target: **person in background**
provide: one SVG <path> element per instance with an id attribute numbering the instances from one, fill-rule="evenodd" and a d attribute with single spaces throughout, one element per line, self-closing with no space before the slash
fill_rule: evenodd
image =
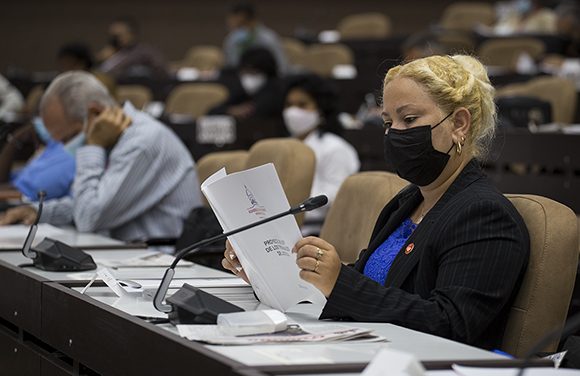
<path id="1" fill-rule="evenodd" d="M 58 225 L 75 224 L 78 230 L 84 232 L 108 232 L 110 236 L 126 241 L 141 240 L 155 238 L 174 238 L 180 235 L 184 220 L 193 207 L 201 205 L 201 196 L 194 163 L 189 152 L 171 130 L 148 115 L 135 109 L 128 101 L 121 109 L 101 83 L 93 76 L 86 72 L 74 71 L 59 75 L 48 87 L 41 101 L 41 114 L 47 129 L 54 140 L 62 142 L 83 131 L 85 142 L 76 152 L 76 173 L 72 189 L 72 197 L 46 201 L 40 221 Z M 31 206 L 21 206 L 7 211 L 0 218 L 0 225 L 20 222 L 31 223 L 36 216 L 36 209 Z"/>
<path id="2" fill-rule="evenodd" d="M 43 190 L 46 194 L 46 199 L 54 199 L 69 196 L 71 187 L 75 174 L 75 156 L 76 150 L 84 141 L 84 136 L 80 133 L 63 142 L 53 140 L 41 119 L 37 117 L 30 124 L 22 126 L 9 135 L 8 140 L 0 152 L 0 182 L 5 190 L 16 189 L 29 201 L 37 201 L 39 192 Z M 17 153 L 27 144 L 36 145 L 34 154 L 28 161 L 24 167 L 19 170 L 13 171 L 13 166 Z"/>
<path id="3" fill-rule="evenodd" d="M 112 76 L 117 79 L 134 75 L 145 76 L 155 78 L 166 78 L 168 75 L 168 70 L 166 62 L 161 53 L 156 49 L 144 43 L 139 40 L 139 27 L 136 21 L 129 17 L 120 17 L 114 21 L 109 27 L 109 38 L 108 45 L 98 53 L 97 58 L 101 63 L 97 69 Z"/>
<path id="4" fill-rule="evenodd" d="M 71 43 L 61 46 L 57 54 L 57 68 L 60 73 L 71 71 L 80 70 L 92 73 L 98 80 L 102 82 L 111 94 L 114 95 L 116 88 L 115 80 L 110 75 L 94 69 L 94 59 L 88 46 L 83 43 Z"/>
<path id="5" fill-rule="evenodd" d="M 245 51 L 241 58 L 238 73 L 239 83 L 229 88 L 230 95 L 224 103 L 210 110 L 210 114 L 227 114 L 239 120 L 246 119 L 252 117 L 278 117 L 281 112 L 283 105 L 283 90 L 282 85 L 278 77 L 278 69 L 276 61 L 270 52 L 266 48 L 257 47 Z"/>
<path id="6" fill-rule="evenodd" d="M 0 120 L 7 120 L 11 113 L 17 113 L 23 108 L 24 104 L 24 100 L 22 95 L 4 76 L 0 75 Z"/>
<path id="7" fill-rule="evenodd" d="M 439 55 L 444 53 L 444 50 L 437 40 L 437 36 L 429 32 L 420 32 L 410 35 L 404 42 L 402 46 L 403 61 L 408 62 L 417 59 L 434 55 Z"/>
<path id="8" fill-rule="evenodd" d="M 227 24 L 229 32 L 225 39 L 223 48 L 225 59 L 225 66 L 232 68 L 237 68 L 241 61 L 241 57 L 247 49 L 254 47 L 262 47 L 268 49 L 275 58 L 280 72 L 283 73 L 287 71 L 288 63 L 278 36 L 275 32 L 264 25 L 257 18 L 255 8 L 251 3 L 241 2 L 234 5 L 227 17 Z"/>
<path id="9" fill-rule="evenodd" d="M 285 108 L 283 112 L 283 118 L 287 129 L 291 136 L 300 139 L 314 151 L 316 158 L 316 167 L 311 192 L 311 196 L 324 194 L 329 198 L 329 204 L 316 210 L 306 213 L 304 225 L 302 229 L 303 234 L 318 234 L 327 212 L 344 180 L 359 170 L 361 165 L 355 148 L 339 136 L 341 129 L 337 119 L 337 111 L 336 107 L 337 93 L 329 82 L 316 75 L 300 75 L 292 78 L 287 88 L 285 98 Z"/>
<path id="10" fill-rule="evenodd" d="M 512 0 L 513 7 L 513 11 L 508 14 L 501 17 L 499 22 L 494 27 L 495 32 L 502 34 L 515 34 L 519 33 L 536 34 L 556 34 L 556 16 L 553 10 L 547 7 L 545 0 Z"/>
<path id="11" fill-rule="evenodd" d="M 317 287 L 328 298 L 319 319 L 337 319 L 357 321 L 390 323 L 487 349 L 496 349 L 501 345 L 508 316 L 526 270 L 530 251 L 529 235 L 523 219 L 509 200 L 496 189 L 480 168 L 478 158 L 482 157 L 493 137 L 496 126 L 494 91 L 483 65 L 471 56 L 458 55 L 454 56 L 431 56 L 391 68 L 385 76 L 383 90 L 384 148 L 385 156 L 400 176 L 412 183 L 387 203 L 377 220 L 368 248 L 360 253 L 358 261 L 352 266 L 342 264 L 335 246 L 320 238 L 307 236 L 294 246 L 301 278 Z M 222 265 L 240 277 L 248 279 L 231 245 L 227 243 Z"/>

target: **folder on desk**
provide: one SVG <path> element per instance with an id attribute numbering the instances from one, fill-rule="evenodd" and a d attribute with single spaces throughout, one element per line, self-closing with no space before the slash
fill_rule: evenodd
<path id="1" fill-rule="evenodd" d="M 291 251 L 296 242 L 302 237 L 294 216 L 286 216 L 229 237 L 231 243 L 260 301 L 278 310 L 285 311 L 301 301 L 320 298 L 320 293 L 316 288 L 299 277 L 299 269 L 296 263 L 296 255 Z M 227 175 L 225 169 L 220 170 L 206 180 L 201 188 L 222 227 L 226 232 L 258 221 L 291 209 L 273 164 L 272 163 Z"/>

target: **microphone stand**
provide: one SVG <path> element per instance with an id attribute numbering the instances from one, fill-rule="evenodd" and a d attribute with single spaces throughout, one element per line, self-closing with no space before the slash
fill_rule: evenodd
<path id="1" fill-rule="evenodd" d="M 165 297 L 175 273 L 175 268 L 178 262 L 185 256 L 196 252 L 203 247 L 236 234 L 261 225 L 275 220 L 288 215 L 293 215 L 302 212 L 313 210 L 326 204 L 328 200 L 326 196 L 323 195 L 314 197 L 308 199 L 301 204 L 284 212 L 275 215 L 230 231 L 201 241 L 191 245 L 177 252 L 174 260 L 168 269 L 166 270 L 160 285 L 154 297 L 153 304 L 158 311 L 169 314 L 174 312 L 174 307 L 170 304 L 164 303 Z M 237 308 L 236 306 L 230 305 Z"/>

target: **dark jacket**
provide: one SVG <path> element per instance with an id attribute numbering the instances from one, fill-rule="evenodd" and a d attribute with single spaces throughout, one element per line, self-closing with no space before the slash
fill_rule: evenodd
<path id="1" fill-rule="evenodd" d="M 488 349 L 500 347 L 509 309 L 518 290 L 529 259 L 529 236 L 523 220 L 512 204 L 485 177 L 476 160 L 471 160 L 437 203 L 428 213 L 402 248 L 393 263 L 383 286 L 362 275 L 367 259 L 405 219 L 409 217 L 423 199 L 418 187 L 413 185 L 406 188 L 387 204 L 378 218 L 368 248 L 361 253 L 354 267 L 343 266 L 336 284 L 320 317 L 371 322 L 387 322 Z M 410 243 L 413 247 L 409 253 Z"/>

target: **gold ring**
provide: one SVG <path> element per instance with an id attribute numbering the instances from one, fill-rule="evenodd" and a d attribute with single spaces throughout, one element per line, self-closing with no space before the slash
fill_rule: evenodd
<path id="1" fill-rule="evenodd" d="M 316 262 L 315 266 L 313 270 L 314 273 L 317 273 L 318 268 L 320 264 L 320 261 L 318 260 L 316 260 Z"/>
<path id="2" fill-rule="evenodd" d="M 317 248 L 317 254 L 316 259 L 318 260 L 323 256 L 324 252 L 323 250 L 318 247 Z"/>

